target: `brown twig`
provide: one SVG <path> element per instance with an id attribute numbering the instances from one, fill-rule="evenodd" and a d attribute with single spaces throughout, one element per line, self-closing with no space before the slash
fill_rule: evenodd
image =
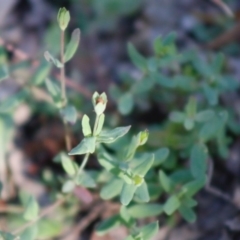
<path id="1" fill-rule="evenodd" d="M 10 204 L 6 205 L 0 206 L 0 213 L 21 213 L 25 210 L 23 208 L 18 206 L 12 205 L 8 205 Z"/>
<path id="2" fill-rule="evenodd" d="M 227 4 L 226 4 L 221 0 L 211 0 L 211 1 L 221 8 L 225 13 L 226 15 L 230 17 L 234 17 L 234 14 Z"/>
<path id="3" fill-rule="evenodd" d="M 236 206 L 236 204 L 232 201 L 231 197 L 227 195 L 219 190 L 212 186 L 211 187 L 211 183 L 213 175 L 214 169 L 214 165 L 212 159 L 209 158 L 208 161 L 209 164 L 208 175 L 207 183 L 205 187 L 205 190 L 210 193 L 218 197 L 223 199 L 233 205 Z"/>

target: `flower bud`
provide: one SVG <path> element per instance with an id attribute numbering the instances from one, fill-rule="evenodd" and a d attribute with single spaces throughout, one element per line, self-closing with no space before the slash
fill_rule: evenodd
<path id="1" fill-rule="evenodd" d="M 68 10 L 64 7 L 65 8 L 60 8 L 57 16 L 57 20 L 59 24 L 60 29 L 64 32 L 67 27 L 69 23 L 70 19 L 70 14 Z"/>
<path id="2" fill-rule="evenodd" d="M 138 144 L 139 146 L 143 145 L 147 142 L 149 134 L 148 130 L 147 130 L 140 132 L 138 135 Z"/>
<path id="3" fill-rule="evenodd" d="M 95 92 L 93 95 L 92 100 L 94 108 L 95 111 L 97 115 L 100 115 L 105 111 L 107 102 L 107 97 L 105 93 L 102 93 L 100 96 L 99 93 Z"/>

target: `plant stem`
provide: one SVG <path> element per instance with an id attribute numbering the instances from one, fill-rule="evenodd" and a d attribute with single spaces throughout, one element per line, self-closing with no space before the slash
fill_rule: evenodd
<path id="1" fill-rule="evenodd" d="M 87 163 L 88 159 L 89 159 L 90 153 L 87 153 L 84 158 L 82 162 L 80 167 L 76 176 L 79 176 L 82 172 Z M 94 124 L 93 135 L 94 137 L 97 129 L 97 127 L 99 123 L 99 117 L 100 116 L 96 115 L 95 123 Z"/>
<path id="2" fill-rule="evenodd" d="M 62 67 L 60 71 L 61 85 L 61 95 L 63 106 L 61 107 L 65 107 L 66 103 L 66 94 L 65 77 L 65 71 L 64 54 L 65 37 L 65 32 L 61 30 L 61 38 L 60 42 L 61 40 L 60 52 L 61 62 L 63 66 Z"/>
<path id="3" fill-rule="evenodd" d="M 93 131 L 93 136 L 97 135 L 96 134 L 96 132 L 99 122 L 100 116 L 98 115 L 96 115 L 96 117 Z"/>
<path id="4" fill-rule="evenodd" d="M 41 212 L 37 218 L 29 222 L 28 222 L 24 225 L 14 231 L 13 232 L 14 235 L 16 235 L 20 233 L 26 229 L 31 226 L 38 221 L 44 217 L 49 214 L 54 210 L 65 202 L 67 198 L 67 196 L 58 200 L 54 203 L 51 205 L 47 207 Z"/>
<path id="5" fill-rule="evenodd" d="M 90 153 L 87 153 L 84 157 L 84 158 L 78 171 L 77 176 L 79 176 L 82 172 L 84 168 L 85 167 L 87 162 L 90 155 Z"/>
<path id="6" fill-rule="evenodd" d="M 65 39 L 64 41 L 65 36 L 65 32 L 63 31 L 61 31 L 61 43 L 60 52 L 61 62 L 63 66 L 62 67 L 60 71 L 61 87 L 61 93 L 62 107 L 63 109 L 66 105 L 67 101 L 66 91 L 65 74 L 65 70 L 64 53 L 64 45 Z M 65 142 L 67 151 L 70 151 L 72 148 L 71 144 L 71 140 L 69 128 L 68 124 L 64 119 L 63 121 L 64 125 L 65 137 Z"/>

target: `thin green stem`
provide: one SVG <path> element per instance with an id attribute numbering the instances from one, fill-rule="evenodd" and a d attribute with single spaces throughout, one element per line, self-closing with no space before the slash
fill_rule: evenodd
<path id="1" fill-rule="evenodd" d="M 84 158 L 78 171 L 77 176 L 79 176 L 82 172 L 86 165 L 90 155 L 90 153 L 87 153 L 84 157 Z"/>
<path id="2" fill-rule="evenodd" d="M 86 165 L 90 155 L 90 153 L 87 153 L 84 158 L 81 164 L 80 168 L 79 168 L 76 176 L 79 176 L 82 172 Z M 93 135 L 94 137 L 97 129 L 97 127 L 99 123 L 99 117 L 101 116 L 96 115 L 96 117 L 93 130 Z"/>
<path id="3" fill-rule="evenodd" d="M 61 40 L 59 41 L 61 41 L 60 45 L 61 43 L 60 50 L 60 56 L 62 65 L 63 65 L 60 71 L 61 83 L 61 91 L 62 105 L 63 103 L 62 107 L 65 107 L 66 103 L 66 93 L 65 76 L 65 64 L 64 59 L 65 37 L 65 32 L 63 31 L 61 31 Z"/>
<path id="4" fill-rule="evenodd" d="M 62 108 L 64 108 L 66 106 L 67 102 L 66 90 L 65 75 L 65 63 L 64 58 L 65 38 L 65 32 L 63 31 L 61 31 L 61 43 L 60 56 L 62 65 L 63 65 L 60 71 L 61 85 L 61 92 Z M 68 151 L 70 151 L 72 149 L 71 142 L 70 132 L 68 124 L 64 119 L 63 121 L 64 125 L 65 137 L 65 142 L 67 150 Z"/>
<path id="5" fill-rule="evenodd" d="M 99 123 L 100 115 L 96 115 L 96 117 L 93 131 L 93 136 L 97 135 L 96 134 L 97 128 Z"/>

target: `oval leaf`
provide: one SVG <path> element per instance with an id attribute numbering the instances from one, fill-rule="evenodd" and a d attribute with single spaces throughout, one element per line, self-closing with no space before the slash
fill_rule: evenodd
<path id="1" fill-rule="evenodd" d="M 156 216 L 162 213 L 163 209 L 163 206 L 160 204 L 138 204 L 127 208 L 127 211 L 131 217 L 138 219 L 140 218 L 144 218 Z"/>
<path id="2" fill-rule="evenodd" d="M 131 126 L 126 126 L 128 127 L 119 127 L 112 130 L 110 130 L 102 131 L 100 134 L 97 138 L 98 142 L 107 143 L 111 143 L 115 141 L 119 138 L 125 135 L 130 130 Z"/>
<path id="3" fill-rule="evenodd" d="M 89 153 L 93 153 L 95 150 L 96 142 L 96 138 L 94 137 L 86 137 L 88 138 L 84 138 L 81 142 L 81 143 L 71 150 L 68 154 L 71 155 L 79 155 Z"/>
<path id="4" fill-rule="evenodd" d="M 126 206 L 129 204 L 132 199 L 137 188 L 137 186 L 130 184 L 124 183 L 121 193 L 120 198 L 121 203 Z"/>
<path id="5" fill-rule="evenodd" d="M 101 198 L 107 200 L 113 198 L 121 193 L 121 192 L 123 185 L 123 180 L 117 179 L 115 179 L 111 181 L 104 186 L 101 190 L 100 194 Z"/>
<path id="6" fill-rule="evenodd" d="M 105 220 L 98 225 L 96 231 L 98 235 L 103 235 L 108 232 L 112 229 L 120 225 L 121 221 L 120 220 L 119 215 L 114 215 L 116 216 L 113 216 Z"/>
<path id="7" fill-rule="evenodd" d="M 64 61 L 67 62 L 73 57 L 77 50 L 80 40 L 80 29 L 76 28 L 78 29 L 76 29 L 72 32 L 71 39 L 69 43 L 66 48 L 66 51 L 64 55 Z"/>
<path id="8" fill-rule="evenodd" d="M 90 120 L 88 116 L 86 115 L 84 115 L 82 119 L 82 131 L 84 136 L 87 137 L 85 136 L 89 136 L 93 133 L 92 132 L 90 124 Z"/>
<path id="9" fill-rule="evenodd" d="M 55 58 L 54 58 L 47 50 L 44 54 L 45 59 L 49 62 L 54 64 L 56 67 L 61 68 L 63 67 L 63 65 L 59 60 Z"/>
<path id="10" fill-rule="evenodd" d="M 27 203 L 26 209 L 23 216 L 25 217 L 23 218 L 29 221 L 36 219 L 38 216 L 39 210 L 39 206 L 37 202 L 34 198 L 35 197 L 31 196 L 30 197 Z"/>
<path id="11" fill-rule="evenodd" d="M 62 116 L 65 121 L 71 124 L 74 124 L 76 122 L 77 118 L 77 111 L 75 107 L 73 106 L 68 106 L 60 110 L 60 112 Z"/>
<path id="12" fill-rule="evenodd" d="M 207 151 L 206 147 L 202 144 L 195 144 L 192 149 L 190 159 L 191 157 L 190 163 L 190 167 L 192 175 L 196 178 L 204 178 L 207 168 Z"/>
<path id="13" fill-rule="evenodd" d="M 61 154 L 60 156 L 62 165 L 66 173 L 70 175 L 71 176 L 75 175 L 76 173 L 76 169 L 75 169 L 73 161 L 65 154 Z"/>

